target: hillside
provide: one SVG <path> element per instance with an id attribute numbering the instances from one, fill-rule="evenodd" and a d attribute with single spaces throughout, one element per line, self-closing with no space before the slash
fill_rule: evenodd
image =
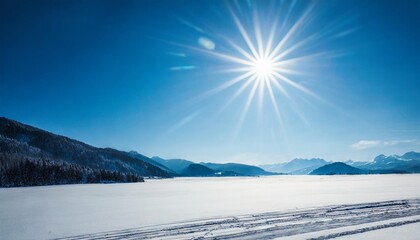
<path id="1" fill-rule="evenodd" d="M 250 165 L 234 163 L 218 164 L 220 163 L 199 163 L 215 171 L 216 172 L 226 172 L 235 173 L 240 176 L 259 176 L 270 175 L 274 175 L 277 173 L 268 172 L 258 167 Z"/>
<path id="2" fill-rule="evenodd" d="M 336 163 L 329 164 L 316 169 L 311 172 L 310 175 L 347 175 L 364 174 L 368 173 L 367 171 L 353 167 L 341 162 L 334 162 Z"/>
<path id="3" fill-rule="evenodd" d="M 135 151 L 131 151 L 127 154 L 130 156 L 139 159 L 148 163 L 159 168 L 164 171 L 169 173 L 170 174 L 174 176 L 178 175 L 175 171 L 158 162 L 151 158 L 149 158 Z"/>
<path id="4" fill-rule="evenodd" d="M 60 164 L 64 163 L 80 165 L 92 169 L 104 170 L 141 176 L 154 177 L 170 177 L 169 173 L 143 160 L 131 156 L 128 153 L 110 148 L 97 148 L 76 140 L 61 136 L 24 124 L 2 117 L 0 119 L 0 167 L 11 166 L 15 165 L 25 160 L 37 161 L 41 159 L 46 161 Z"/>
<path id="5" fill-rule="evenodd" d="M 182 176 L 199 177 L 214 176 L 215 174 L 215 172 L 211 169 L 207 167 L 200 164 L 197 164 L 193 163 L 195 164 L 191 164 L 183 171 Z"/>
<path id="6" fill-rule="evenodd" d="M 164 166 L 169 169 L 170 169 L 178 174 L 182 175 L 184 171 L 190 164 L 194 164 L 194 162 L 182 159 L 163 159 L 159 157 L 155 156 L 156 157 L 152 157 L 152 160 Z"/>

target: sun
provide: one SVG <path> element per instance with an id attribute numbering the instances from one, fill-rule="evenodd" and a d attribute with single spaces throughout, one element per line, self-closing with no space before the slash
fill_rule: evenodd
<path id="1" fill-rule="evenodd" d="M 254 59 L 256 60 L 252 62 L 252 70 L 256 76 L 258 80 L 265 80 L 274 77 L 275 71 L 274 63 L 275 63 L 272 59 L 263 57 L 264 58 Z"/>

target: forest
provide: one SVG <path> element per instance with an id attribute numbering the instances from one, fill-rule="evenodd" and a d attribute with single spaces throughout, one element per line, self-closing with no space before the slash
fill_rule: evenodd
<path id="1" fill-rule="evenodd" d="M 106 183 L 129 182 L 144 182 L 143 178 L 135 174 L 129 173 L 124 173 L 100 169 L 94 169 L 76 164 L 53 162 L 43 159 L 34 160 L 26 159 L 14 164 L 3 164 L 0 170 L 0 186 L 3 187 L 38 186 L 45 185 L 68 184 L 93 183 Z"/>

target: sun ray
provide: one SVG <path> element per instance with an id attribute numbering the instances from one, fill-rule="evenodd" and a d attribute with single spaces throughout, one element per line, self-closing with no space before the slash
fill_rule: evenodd
<path id="1" fill-rule="evenodd" d="M 242 48 L 235 43 L 231 40 L 230 39 L 226 39 L 229 44 L 240 53 L 244 56 L 250 61 L 251 61 L 255 58 L 252 56 Z"/>
<path id="2" fill-rule="evenodd" d="M 278 105 L 274 95 L 273 90 L 271 84 L 271 78 L 270 81 L 267 81 L 267 87 L 268 91 L 272 104 L 273 105 L 276 117 L 279 122 L 280 125 L 282 129 L 284 128 L 283 121 Z"/>
<path id="3" fill-rule="evenodd" d="M 290 97 L 290 96 L 281 85 L 281 84 L 278 83 L 278 79 L 274 78 L 273 77 L 269 83 L 269 84 L 273 83 L 283 94 L 287 99 L 289 105 L 291 105 L 293 110 L 298 116 L 305 124 L 306 126 L 310 126 L 310 124 L 306 117 L 304 115 L 299 109 L 294 99 Z M 271 86 L 270 87 L 271 89 Z M 270 92 L 270 89 L 269 90 Z"/>
<path id="4" fill-rule="evenodd" d="M 273 61 L 275 62 L 278 61 L 292 52 L 307 44 L 317 38 L 319 35 L 320 34 L 316 33 L 298 42 L 287 49 L 283 51 L 279 54 L 273 57 Z"/>
<path id="5" fill-rule="evenodd" d="M 278 81 L 278 79 L 277 79 L 272 76 L 271 75 L 271 79 L 270 83 L 274 84 L 277 89 L 287 98 L 289 99 L 291 98 L 289 94 L 285 89 Z"/>
<path id="6" fill-rule="evenodd" d="M 258 54 L 253 44 L 248 35 L 248 34 L 237 16 L 230 7 L 230 11 L 236 25 L 246 43 L 247 43 L 248 47 L 251 51 L 254 56 L 258 56 Z"/>
<path id="7" fill-rule="evenodd" d="M 259 81 L 259 96 L 258 107 L 261 112 L 263 104 L 264 96 L 264 92 L 267 79 L 268 76 L 262 76 L 260 80 Z"/>
<path id="8" fill-rule="evenodd" d="M 206 92 L 201 96 L 203 97 L 207 97 L 215 94 L 219 92 L 224 90 L 224 89 L 228 88 L 237 83 L 253 75 L 253 73 L 251 72 L 245 72 L 245 73 L 222 84 Z"/>
<path id="9" fill-rule="evenodd" d="M 312 8 L 313 7 L 307 9 L 307 10 L 289 30 L 286 34 L 276 46 L 272 51 L 270 55 L 269 54 L 269 58 L 273 58 L 273 56 L 277 55 L 280 50 L 285 44 L 295 33 L 301 26 L 304 22 L 312 9 Z"/>
<path id="10" fill-rule="evenodd" d="M 325 102 L 327 101 L 325 100 L 319 96 L 308 89 L 297 83 L 284 76 L 283 75 L 276 72 L 273 74 L 278 78 L 282 80 L 295 88 L 315 98 L 320 101 Z"/>
<path id="11" fill-rule="evenodd" d="M 273 70 L 280 73 L 284 73 L 292 75 L 307 75 L 309 74 L 299 71 L 286 68 L 278 67 L 273 67 Z"/>
<path id="12" fill-rule="evenodd" d="M 278 24 L 278 20 L 277 17 L 274 21 L 272 26 L 270 30 L 267 42 L 266 47 L 264 54 L 264 58 L 268 58 L 269 54 L 270 54 L 271 50 L 275 35 L 276 35 L 276 29 Z"/>
<path id="13" fill-rule="evenodd" d="M 245 118 L 249 110 L 249 108 L 251 104 L 257 89 L 259 84 L 258 85 L 258 81 L 254 81 L 254 84 L 250 93 L 248 97 L 245 105 L 241 113 L 241 115 L 239 119 L 235 133 L 235 137 L 236 137 L 238 133 L 241 128 Z"/>
<path id="14" fill-rule="evenodd" d="M 174 45 L 188 49 L 198 52 L 214 56 L 222 59 L 225 60 L 239 64 L 251 66 L 252 64 L 252 62 L 237 57 L 222 53 L 214 51 L 204 49 L 188 45 L 184 44 L 177 43 L 173 42 L 167 42 L 170 44 Z"/>
<path id="15" fill-rule="evenodd" d="M 302 112 L 299 109 L 298 105 L 294 99 L 287 94 L 285 96 L 287 99 L 289 105 L 291 105 L 291 108 L 305 124 L 306 126 L 310 126 L 309 122 Z M 277 79 L 275 79 L 275 83 L 277 84 L 277 87 L 281 87 L 281 86 L 277 81 Z"/>
<path id="16" fill-rule="evenodd" d="M 220 108 L 219 112 L 221 112 L 225 110 L 237 97 L 239 97 L 250 84 L 253 83 L 256 77 L 254 76 L 250 78 L 236 91 L 222 107 Z"/>
<path id="17" fill-rule="evenodd" d="M 281 66 L 285 67 L 298 64 L 299 63 L 304 61 L 308 61 L 314 59 L 318 59 L 321 57 L 325 57 L 331 54 L 331 55 L 334 53 L 325 51 L 326 52 L 320 52 L 312 54 L 292 58 L 280 61 L 278 61 L 273 63 L 273 66 L 277 67 Z"/>
<path id="18" fill-rule="evenodd" d="M 254 29 L 255 33 L 256 41 L 257 41 L 258 53 L 256 57 L 258 59 L 264 58 L 263 51 L 264 53 L 263 46 L 261 29 L 260 25 L 257 11 L 254 11 L 253 14 Z"/>
<path id="19" fill-rule="evenodd" d="M 241 118 L 242 119 L 246 116 L 249 109 L 251 103 L 255 95 L 257 88 L 258 90 L 259 82 L 257 81 L 255 81 L 252 89 L 245 105 L 244 110 L 242 113 Z"/>
<path id="20" fill-rule="evenodd" d="M 248 72 L 253 70 L 254 69 L 250 66 L 251 67 L 240 67 L 224 68 L 216 70 L 213 70 L 212 74 L 213 73 L 235 73 Z"/>

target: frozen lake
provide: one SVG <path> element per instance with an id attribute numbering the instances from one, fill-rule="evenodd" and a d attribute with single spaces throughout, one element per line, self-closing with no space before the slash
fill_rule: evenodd
<path id="1" fill-rule="evenodd" d="M 420 198 L 420 173 L 411 175 L 370 175 L 348 176 L 283 176 L 252 178 L 182 178 L 158 180 L 149 180 L 145 183 L 72 185 L 0 189 L 0 233 L 2 239 L 48 239 L 82 234 L 142 227 L 209 218 L 279 211 L 297 210 L 312 207 L 320 207 L 328 205 L 337 205 Z"/>

